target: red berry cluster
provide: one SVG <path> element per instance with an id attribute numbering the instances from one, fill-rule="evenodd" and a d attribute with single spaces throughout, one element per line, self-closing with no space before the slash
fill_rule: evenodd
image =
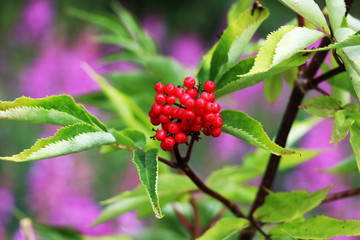
<path id="1" fill-rule="evenodd" d="M 204 91 L 199 91 L 200 85 L 196 86 L 196 80 L 192 77 L 185 77 L 184 82 L 186 90 L 182 87 L 177 87 L 173 84 L 168 84 L 165 86 L 159 81 L 154 88 L 157 93 L 155 97 L 155 101 L 149 113 L 152 124 L 156 126 L 161 124 L 161 129 L 156 131 L 155 138 L 161 142 L 161 148 L 165 151 L 171 151 L 176 143 L 186 143 L 188 140 L 188 136 L 198 137 L 201 130 L 206 135 L 216 137 L 220 136 L 223 123 L 220 111 L 221 107 L 218 103 L 214 102 L 216 96 L 213 92 L 215 88 L 215 83 L 211 81 L 204 82 Z"/>

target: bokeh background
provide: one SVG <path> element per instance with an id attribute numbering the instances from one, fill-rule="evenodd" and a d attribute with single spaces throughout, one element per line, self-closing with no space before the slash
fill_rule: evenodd
<path id="1" fill-rule="evenodd" d="M 24 239 L 19 231 L 19 217 L 23 214 L 37 221 L 60 226 L 70 226 L 89 236 L 100 236 L 110 234 L 123 234 L 132 236 L 137 239 L 150 239 L 146 233 L 150 231 L 159 231 L 158 239 L 176 239 L 169 229 L 178 224 L 171 214 L 161 223 L 148 219 L 139 220 L 134 212 L 127 213 L 110 222 L 89 228 L 101 211 L 102 207 L 98 202 L 115 195 L 121 191 L 134 188 L 139 182 L 129 154 L 120 152 L 102 155 L 96 149 L 88 152 L 33 162 L 19 164 L 7 162 L 0 162 L 0 240 L 11 239 Z M 106 64 L 100 60 L 113 50 L 113 46 L 97 44 L 94 37 L 99 31 L 96 27 L 69 15 L 69 9 L 74 8 L 96 13 L 114 14 L 110 6 L 111 1 L 103 0 L 1 0 L 0 5 L 0 100 L 11 101 L 23 95 L 37 98 L 55 94 L 65 93 L 77 97 L 100 89 L 81 69 L 80 64 L 85 61 L 100 73 L 138 71 L 132 63 Z M 233 0 L 201 0 L 172 1 L 160 0 L 138 0 L 128 1 L 122 0 L 121 4 L 136 15 L 138 20 L 149 34 L 155 39 L 160 53 L 172 57 L 185 66 L 187 73 L 194 76 L 202 56 L 217 40 L 217 34 L 226 28 L 226 13 Z M 337 191 L 360 185 L 358 174 L 337 175 L 325 174 L 323 170 L 352 155 L 347 143 L 343 143 L 333 146 L 328 145 L 332 126 L 332 120 L 325 120 L 320 122 L 298 142 L 299 146 L 314 149 L 321 149 L 324 153 L 295 169 L 282 174 L 277 178 L 276 189 L 281 190 L 305 189 L 311 191 L 334 184 L 333 191 Z M 236 93 L 221 100 L 224 107 L 245 111 L 261 122 L 270 137 L 274 137 L 283 112 L 290 88 L 284 82 L 284 89 L 279 101 L 270 105 L 262 95 L 262 83 Z M 256 149 L 231 136 L 224 134 L 220 138 L 211 140 L 205 139 L 196 146 L 192 164 L 197 172 L 204 178 L 212 171 L 226 164 L 240 163 L 245 154 Z M 57 128 L 21 123 L 0 121 L 0 156 L 11 155 L 31 146 L 38 137 L 49 136 L 55 132 Z M 295 15 L 276 0 L 259 1 L 270 9 L 270 16 L 260 28 L 254 41 L 265 38 L 267 34 L 293 19 Z M 324 205 L 323 211 L 336 218 L 360 219 L 360 199 L 353 198 Z M 91 106 L 86 107 L 103 121 L 108 120 L 108 113 Z M 359 17 L 360 2 L 356 1 L 351 14 Z M 182 229 L 177 229 L 179 239 L 185 236 Z M 306 114 L 300 113 L 299 119 L 306 118 Z M 157 226 L 159 230 L 147 226 Z M 317 1 L 323 6 L 323 1 Z M 325 83 L 324 88 L 329 89 Z"/>

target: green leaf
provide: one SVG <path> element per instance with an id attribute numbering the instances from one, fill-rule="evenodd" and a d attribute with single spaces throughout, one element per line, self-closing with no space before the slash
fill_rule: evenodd
<path id="1" fill-rule="evenodd" d="M 105 204 L 109 204 L 103 211 L 97 220 L 95 224 L 98 224 L 109 220 L 115 218 L 120 215 L 128 211 L 137 210 L 139 217 L 143 217 L 147 216 L 153 212 L 151 207 L 148 203 L 148 198 L 144 186 L 140 186 L 135 189 L 131 191 L 126 191 L 117 196 L 114 197 L 103 202 Z M 193 183 L 192 183 L 190 179 L 182 175 L 168 173 L 159 175 L 158 190 L 158 195 L 161 200 L 163 207 L 168 203 L 175 201 L 187 195 L 189 191 L 198 189 Z"/>
<path id="2" fill-rule="evenodd" d="M 158 191 L 157 190 L 158 176 L 158 149 L 150 149 L 149 151 L 145 152 L 135 149 L 134 152 L 134 156 L 133 161 L 136 166 L 140 179 L 150 199 L 151 204 L 156 217 L 157 218 L 162 218 L 163 216 L 159 203 Z"/>
<path id="3" fill-rule="evenodd" d="M 335 143 L 340 141 L 344 139 L 347 135 L 349 131 L 351 126 L 353 125 L 354 121 L 353 119 L 346 116 L 346 111 L 344 110 L 339 110 L 341 111 L 337 111 L 334 116 L 334 123 L 330 141 L 330 143 Z"/>
<path id="4" fill-rule="evenodd" d="M 238 19 L 239 15 L 241 15 L 249 6 L 253 1 L 251 0 L 239 0 L 235 2 L 230 8 L 227 15 L 227 20 L 228 24 L 230 24 L 234 22 Z"/>
<path id="5" fill-rule="evenodd" d="M 264 84 L 264 88 L 263 88 L 265 99 L 271 104 L 275 103 L 277 99 L 281 96 L 283 86 L 282 82 L 282 78 L 280 74 L 278 74 L 266 79 L 265 78 Z"/>
<path id="6" fill-rule="evenodd" d="M 199 238 L 196 239 L 200 240 L 223 240 L 227 239 L 234 234 L 247 227 L 249 224 L 248 220 L 247 220 L 243 218 L 236 218 L 230 217 L 228 218 L 224 218 L 220 220 L 216 223 L 214 227 L 211 228 L 207 231 Z"/>
<path id="7" fill-rule="evenodd" d="M 217 43 L 204 55 L 203 55 L 199 70 L 197 74 L 197 78 L 199 82 L 205 82 L 210 79 L 209 78 L 211 64 L 211 60 L 214 52 L 216 48 L 218 43 Z"/>
<path id="8" fill-rule="evenodd" d="M 282 2 L 294 11 L 324 31 L 328 33 L 330 33 L 326 20 L 321 10 L 314 0 L 280 0 Z"/>
<path id="9" fill-rule="evenodd" d="M 305 191 L 301 190 L 283 193 L 270 193 L 266 198 L 264 204 L 255 211 L 254 214 L 255 219 L 265 223 L 272 223 L 287 222 L 292 221 L 303 216 L 307 212 L 319 205 L 326 196 L 331 187 L 316 191 L 310 194 Z"/>
<path id="10" fill-rule="evenodd" d="M 146 136 L 141 132 L 134 129 L 126 129 L 119 131 L 114 130 L 116 129 L 110 129 L 110 133 L 115 137 L 117 143 L 124 146 L 124 148 L 131 151 L 136 148 L 140 150 L 143 150 L 146 144 Z M 130 148 L 125 148 L 128 147 Z"/>
<path id="11" fill-rule="evenodd" d="M 216 83 L 225 72 L 236 63 L 244 50 L 246 45 L 251 39 L 253 35 L 262 22 L 268 17 L 269 13 L 267 9 L 261 6 L 256 6 L 255 8 L 247 10 L 238 16 L 236 21 L 231 22 L 227 29 L 225 30 L 214 51 L 213 56 L 211 62 L 210 74 L 210 78 Z"/>
<path id="12" fill-rule="evenodd" d="M 324 51 L 331 50 L 339 48 L 349 47 L 356 46 L 360 45 L 360 34 L 354 34 L 343 40 L 336 43 L 331 44 L 325 47 L 315 49 L 303 50 L 298 50 L 301 52 L 309 52 Z"/>
<path id="13" fill-rule="evenodd" d="M 150 134 L 151 128 L 151 124 L 148 117 L 140 107 L 134 103 L 130 97 L 124 94 L 116 89 L 107 82 L 104 78 L 99 75 L 87 64 L 83 64 L 83 68 L 92 79 L 98 83 L 114 107 L 118 114 L 118 115 L 122 120 L 128 127 L 133 128 L 140 130 L 145 133 Z"/>
<path id="14" fill-rule="evenodd" d="M 356 18 L 349 14 L 346 17 L 347 22 L 349 27 L 353 30 L 355 31 L 359 31 L 360 29 L 360 20 Z"/>
<path id="15" fill-rule="evenodd" d="M 134 239 L 129 236 L 117 235 L 111 235 L 109 236 L 94 237 L 90 237 L 86 236 L 82 239 L 85 240 L 130 240 Z"/>
<path id="16" fill-rule="evenodd" d="M 246 73 L 242 71 L 237 73 L 237 78 L 233 76 L 229 78 L 222 78 L 217 84 L 217 88 L 215 92 L 218 98 L 229 93 L 252 86 L 262 81 L 267 78 L 271 77 L 287 70 L 298 66 L 306 62 L 312 55 L 300 53 L 298 53 L 298 50 L 304 48 L 313 41 L 316 41 L 316 37 L 319 37 L 321 33 L 317 31 L 304 28 L 297 28 L 293 26 L 284 26 L 269 35 L 268 35 L 264 45 L 263 45 L 255 59 L 255 62 L 250 71 Z M 312 31 L 313 34 L 306 34 L 302 37 L 303 41 L 298 42 L 297 35 L 305 31 L 307 32 Z M 284 44 L 289 47 L 285 49 L 282 45 Z"/>
<path id="17" fill-rule="evenodd" d="M 354 156 L 352 156 L 348 158 L 344 160 L 343 160 L 339 163 L 333 167 L 324 171 L 327 173 L 334 173 L 336 174 L 353 172 L 358 170 L 357 164 Z"/>
<path id="18" fill-rule="evenodd" d="M 272 229 L 271 228 L 270 234 L 272 239 L 287 239 L 291 238 L 302 239 L 329 239 L 338 236 L 356 236 L 360 235 L 360 222 L 355 220 L 339 220 L 327 217 L 328 216 L 318 216 L 302 222 L 297 222 L 281 224 L 278 225 Z"/>
<path id="19" fill-rule="evenodd" d="M 350 129 L 350 141 L 354 154 L 357 164 L 359 170 L 360 172 L 360 131 L 358 126 L 352 126 Z"/>
<path id="20" fill-rule="evenodd" d="M 288 85 L 292 88 L 296 79 L 297 79 L 298 73 L 298 69 L 299 68 L 295 67 L 291 69 L 289 69 L 283 72 L 284 76 L 285 79 Z"/>
<path id="21" fill-rule="evenodd" d="M 4 102 L 0 101 L 0 120 L 6 120 L 19 121 L 31 123 L 67 126 L 76 123 L 86 123 L 99 129 L 100 130 L 107 131 L 107 127 L 89 113 L 86 110 L 82 105 L 76 103 L 73 98 L 67 95 L 55 95 L 57 96 L 45 97 L 47 98 L 34 99 L 26 97 L 21 97 L 12 102 Z"/>
<path id="22" fill-rule="evenodd" d="M 54 136 L 44 139 L 39 140 L 29 149 L 25 150 L 18 155 L 14 155 L 10 157 L 0 157 L 0 159 L 5 160 L 20 162 L 36 160 L 55 157 L 83 151 L 93 148 L 98 147 L 103 145 L 115 143 L 115 138 L 109 133 L 97 130 L 96 128 L 84 123 L 76 123 L 66 127 L 61 128 Z"/>
<path id="23" fill-rule="evenodd" d="M 346 115 L 354 120 L 356 125 L 357 124 L 360 128 L 360 106 L 358 104 L 352 103 L 350 103 L 343 106 L 343 108 L 346 112 Z"/>
<path id="24" fill-rule="evenodd" d="M 239 111 L 226 110 L 221 112 L 222 118 L 224 123 L 222 129 L 223 131 L 243 140 L 253 145 L 263 149 L 272 153 L 278 155 L 294 154 L 296 152 L 294 151 L 283 148 L 271 141 L 267 135 L 264 131 L 261 124 L 246 114 Z"/>
<path id="25" fill-rule="evenodd" d="M 331 26 L 334 33 L 339 27 L 340 29 L 341 25 L 341 24 L 345 16 L 346 9 L 345 2 L 342 0 L 326 0 L 326 4 L 328 12 L 330 23 Z"/>
<path id="26" fill-rule="evenodd" d="M 341 102 L 337 99 L 330 96 L 321 96 L 319 97 L 313 98 L 304 102 L 300 107 L 301 108 L 307 112 L 316 116 L 321 117 L 334 117 L 336 112 L 340 110 L 341 104 Z"/>

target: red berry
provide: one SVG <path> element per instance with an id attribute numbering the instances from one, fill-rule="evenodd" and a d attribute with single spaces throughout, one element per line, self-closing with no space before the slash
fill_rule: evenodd
<path id="1" fill-rule="evenodd" d="M 166 99 L 165 95 L 162 93 L 158 93 L 155 97 L 155 99 L 156 103 L 161 104 L 165 103 Z"/>
<path id="2" fill-rule="evenodd" d="M 193 121 L 194 124 L 202 124 L 203 122 L 203 118 L 200 116 L 195 116 L 194 120 Z"/>
<path id="3" fill-rule="evenodd" d="M 221 113 L 219 112 L 215 114 L 215 117 L 217 117 L 221 118 Z"/>
<path id="4" fill-rule="evenodd" d="M 204 108 L 206 103 L 206 100 L 203 98 L 199 98 L 197 99 L 196 99 L 195 103 L 195 107 L 200 108 Z"/>
<path id="5" fill-rule="evenodd" d="M 162 141 L 167 137 L 167 134 L 165 130 L 161 129 L 157 131 L 155 137 L 157 140 Z"/>
<path id="6" fill-rule="evenodd" d="M 213 109 L 213 113 L 217 113 L 220 112 L 221 108 L 220 104 L 216 103 L 213 103 L 214 107 Z"/>
<path id="7" fill-rule="evenodd" d="M 148 114 L 150 118 L 157 118 L 159 115 L 155 113 L 154 112 L 152 109 L 148 112 L 150 113 Z"/>
<path id="8" fill-rule="evenodd" d="M 209 80 L 210 81 L 205 82 L 204 87 L 205 91 L 209 92 L 213 92 L 215 89 L 215 84 L 214 82 Z"/>
<path id="9" fill-rule="evenodd" d="M 162 107 L 162 113 L 167 116 L 168 116 L 172 113 L 173 107 L 171 105 L 167 104 Z"/>
<path id="10" fill-rule="evenodd" d="M 168 127 L 167 128 L 168 132 L 171 134 L 175 134 L 179 132 L 180 130 L 180 124 L 178 123 L 169 123 Z"/>
<path id="11" fill-rule="evenodd" d="M 211 131 L 211 135 L 214 137 L 219 137 L 220 136 L 222 131 L 221 132 L 221 128 L 213 128 Z"/>
<path id="12" fill-rule="evenodd" d="M 175 134 L 175 142 L 180 143 L 186 143 L 188 141 L 188 137 L 185 133 L 181 132 L 179 132 Z"/>
<path id="13" fill-rule="evenodd" d="M 173 108 L 172 114 L 171 115 L 173 119 L 182 119 L 183 117 L 183 115 L 185 111 L 185 109 L 181 108 Z"/>
<path id="14" fill-rule="evenodd" d="M 184 118 L 190 120 L 194 119 L 195 117 L 195 112 L 192 110 L 186 110 L 184 114 Z"/>
<path id="15" fill-rule="evenodd" d="M 213 112 L 214 106 L 212 102 L 207 102 L 204 109 L 205 109 L 205 112 Z"/>
<path id="16" fill-rule="evenodd" d="M 212 121 L 212 126 L 215 128 L 221 128 L 223 125 L 223 120 L 221 118 L 217 117 L 215 117 Z"/>
<path id="17" fill-rule="evenodd" d="M 192 77 L 186 77 L 184 80 L 184 86 L 188 88 L 193 88 L 195 86 L 196 82 L 194 78 Z"/>
<path id="18" fill-rule="evenodd" d="M 171 95 L 173 95 L 175 93 L 176 89 L 175 85 L 170 83 L 171 84 L 167 84 L 165 87 L 165 90 L 164 90 L 166 94 Z"/>
<path id="19" fill-rule="evenodd" d="M 205 112 L 204 108 L 201 108 L 195 107 L 195 114 L 201 116 L 205 113 Z"/>
<path id="20" fill-rule="evenodd" d="M 160 82 L 159 82 L 157 83 L 156 83 L 154 88 L 156 92 L 161 93 L 165 90 L 165 89 L 164 85 Z"/>
<path id="21" fill-rule="evenodd" d="M 211 101 L 209 99 L 209 93 L 208 92 L 204 92 L 201 94 L 201 98 L 202 98 L 207 102 Z"/>
<path id="22" fill-rule="evenodd" d="M 157 103 L 154 103 L 152 107 L 153 112 L 157 114 L 160 114 L 162 111 L 162 105 Z"/>
<path id="23" fill-rule="evenodd" d="M 164 141 L 163 141 L 165 145 L 167 148 L 171 148 L 172 150 L 172 148 L 175 144 L 175 139 L 172 137 L 166 137 Z"/>
<path id="24" fill-rule="evenodd" d="M 190 98 L 186 99 L 186 100 L 184 104 L 184 106 L 188 109 L 193 109 L 195 104 L 195 100 L 191 98 Z"/>
<path id="25" fill-rule="evenodd" d="M 169 104 L 174 104 L 176 101 L 176 96 L 174 95 L 170 95 L 166 97 L 166 102 Z"/>
<path id="26" fill-rule="evenodd" d="M 185 92 L 191 96 L 191 98 L 195 99 L 197 97 L 198 93 L 196 89 L 194 88 L 189 88 L 191 89 L 187 89 Z"/>
<path id="27" fill-rule="evenodd" d="M 176 88 L 174 96 L 175 94 L 176 98 L 180 98 L 185 92 L 185 90 L 183 88 L 179 87 L 180 88 Z"/>
<path id="28" fill-rule="evenodd" d="M 170 122 L 166 123 L 162 123 L 161 125 L 163 130 L 167 131 L 167 130 L 169 123 Z"/>
<path id="29" fill-rule="evenodd" d="M 170 119 L 168 115 L 161 114 L 160 113 L 159 118 L 160 123 L 164 123 L 162 124 L 170 122 Z"/>
<path id="30" fill-rule="evenodd" d="M 202 124 L 203 127 L 205 128 L 209 128 L 211 125 L 211 120 L 210 122 L 208 121 L 204 121 Z"/>
<path id="31" fill-rule="evenodd" d="M 209 128 L 203 128 L 203 132 L 206 136 L 210 136 L 211 134 L 211 129 Z"/>
<path id="32" fill-rule="evenodd" d="M 191 98 L 189 94 L 185 93 L 180 97 L 180 103 L 184 105 L 187 99 L 190 98 Z"/>
<path id="33" fill-rule="evenodd" d="M 192 124 L 191 126 L 191 130 L 197 132 L 199 132 L 201 130 L 202 126 L 203 125 L 197 124 Z"/>
<path id="34" fill-rule="evenodd" d="M 208 96 L 209 101 L 211 102 L 215 101 L 216 97 L 214 93 L 212 92 L 210 92 Z"/>
<path id="35" fill-rule="evenodd" d="M 160 124 L 160 122 L 158 118 L 151 118 L 150 120 L 153 125 L 156 126 Z"/>
<path id="36" fill-rule="evenodd" d="M 212 122 L 212 121 L 214 118 L 215 117 L 213 113 L 209 112 L 208 112 L 204 114 L 203 117 L 204 121 L 207 122 Z"/>

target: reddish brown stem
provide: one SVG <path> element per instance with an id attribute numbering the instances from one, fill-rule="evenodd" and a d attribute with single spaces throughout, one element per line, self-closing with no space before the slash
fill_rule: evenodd
<path id="1" fill-rule="evenodd" d="M 360 188 L 355 188 L 357 189 L 352 189 L 344 191 L 329 195 L 323 200 L 322 204 L 346 198 L 358 195 L 360 195 Z"/>

